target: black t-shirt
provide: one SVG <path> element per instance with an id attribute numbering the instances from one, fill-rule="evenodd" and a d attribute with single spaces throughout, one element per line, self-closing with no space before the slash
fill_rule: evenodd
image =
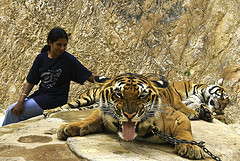
<path id="1" fill-rule="evenodd" d="M 47 52 L 39 54 L 36 58 L 31 68 L 27 77 L 27 82 L 37 85 L 40 81 L 39 89 L 29 96 L 29 97 L 34 99 L 42 109 L 49 109 L 57 107 L 67 103 L 70 83 L 70 81 L 74 81 L 78 83 L 82 84 L 90 77 L 92 73 L 86 68 L 72 55 L 67 52 L 65 52 L 59 57 L 55 59 L 49 59 Z"/>

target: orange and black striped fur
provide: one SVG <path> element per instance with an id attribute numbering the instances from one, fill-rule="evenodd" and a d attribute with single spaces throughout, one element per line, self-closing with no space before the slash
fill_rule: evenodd
<path id="1" fill-rule="evenodd" d="M 225 108 L 229 103 L 229 99 L 227 94 L 222 87 L 223 80 L 221 78 L 215 85 L 199 84 L 194 83 L 187 81 L 179 81 L 171 83 L 170 83 L 168 87 L 163 90 L 159 93 L 162 99 L 163 104 L 170 104 L 171 106 L 187 115 L 189 119 L 200 119 L 208 121 L 212 121 L 213 117 L 216 113 L 222 113 Z"/>
<path id="2" fill-rule="evenodd" d="M 99 86 L 97 97 L 99 101 L 97 109 L 89 117 L 84 120 L 61 125 L 57 131 L 57 135 L 59 139 L 65 140 L 69 137 L 86 135 L 90 133 L 113 132 L 117 134 L 122 139 L 126 141 L 130 141 L 134 139 L 142 140 L 155 143 L 161 143 L 166 142 L 153 134 L 151 130 L 153 126 L 172 137 L 175 137 L 179 139 L 184 139 L 189 141 L 193 140 L 190 121 L 185 114 L 176 110 L 166 103 L 162 103 L 163 96 L 159 96 L 168 86 L 167 80 L 161 76 L 153 74 L 137 74 L 127 73 L 111 78 L 103 78 L 95 77 L 95 81 Z M 201 159 L 205 158 L 204 151 L 199 147 L 197 145 L 185 144 L 180 143 L 174 147 L 176 153 L 181 156 L 192 159 Z M 85 96 L 91 96 L 90 93 Z M 81 99 L 87 101 L 82 97 Z"/>
<path id="3" fill-rule="evenodd" d="M 194 83 L 187 81 L 177 81 L 169 84 L 168 88 L 163 88 L 159 94 L 161 98 L 163 105 L 169 105 L 177 110 L 182 112 L 187 115 L 189 119 L 200 119 L 212 122 L 213 116 L 217 113 L 222 113 L 224 109 L 229 102 L 229 99 L 227 94 L 222 87 L 223 80 L 221 78 L 215 85 L 199 84 Z M 99 100 L 99 96 L 101 88 L 100 87 L 96 87 L 89 90 L 84 93 L 75 101 L 69 103 L 63 106 L 52 109 L 46 110 L 45 109 L 44 114 L 47 118 L 51 114 L 56 112 L 63 111 L 68 111 L 73 109 L 82 110 L 91 109 L 97 107 L 97 103 Z M 150 74 L 145 74 L 149 77 Z M 108 79 L 106 78 L 100 78 L 101 79 Z"/>

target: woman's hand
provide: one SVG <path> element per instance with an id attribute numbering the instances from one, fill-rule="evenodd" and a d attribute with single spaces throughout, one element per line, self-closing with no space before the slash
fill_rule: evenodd
<path id="1" fill-rule="evenodd" d="M 24 102 L 19 102 L 10 110 L 16 115 L 22 115 L 24 111 Z"/>
<path id="2" fill-rule="evenodd" d="M 32 89 L 34 85 L 34 84 L 27 82 L 26 82 L 23 88 L 22 94 L 21 95 L 18 101 L 18 103 L 10 110 L 16 115 L 22 115 L 24 111 L 24 103 L 25 99 L 28 95 Z"/>
<path id="3" fill-rule="evenodd" d="M 92 74 L 88 79 L 88 81 L 94 83 L 94 77 L 96 76 L 93 72 Z"/>

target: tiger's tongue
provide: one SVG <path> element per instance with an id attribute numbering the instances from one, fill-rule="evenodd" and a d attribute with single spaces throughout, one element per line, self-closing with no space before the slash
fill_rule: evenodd
<path id="1" fill-rule="evenodd" d="M 135 122 L 123 122 L 122 131 L 124 140 L 129 141 L 129 140 L 133 140 L 135 135 Z"/>

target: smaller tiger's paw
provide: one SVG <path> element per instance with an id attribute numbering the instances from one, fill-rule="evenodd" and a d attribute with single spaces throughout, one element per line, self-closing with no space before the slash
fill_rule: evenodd
<path id="1" fill-rule="evenodd" d="M 67 124 L 61 125 L 57 131 L 57 135 L 60 140 L 65 140 L 69 137 L 76 136 L 83 136 L 89 133 L 88 130 L 88 126 L 80 126 L 76 124 L 72 123 Z"/>
<path id="2" fill-rule="evenodd" d="M 186 158 L 193 159 L 204 159 L 205 157 L 204 151 L 199 147 L 195 145 L 181 143 L 178 145 L 176 145 L 174 151 L 179 155 Z"/>
<path id="3" fill-rule="evenodd" d="M 210 122 L 212 122 L 214 117 L 212 112 L 211 111 L 208 107 L 209 106 L 201 105 L 199 109 L 195 109 L 198 110 L 199 114 L 199 119 L 204 120 Z"/>

